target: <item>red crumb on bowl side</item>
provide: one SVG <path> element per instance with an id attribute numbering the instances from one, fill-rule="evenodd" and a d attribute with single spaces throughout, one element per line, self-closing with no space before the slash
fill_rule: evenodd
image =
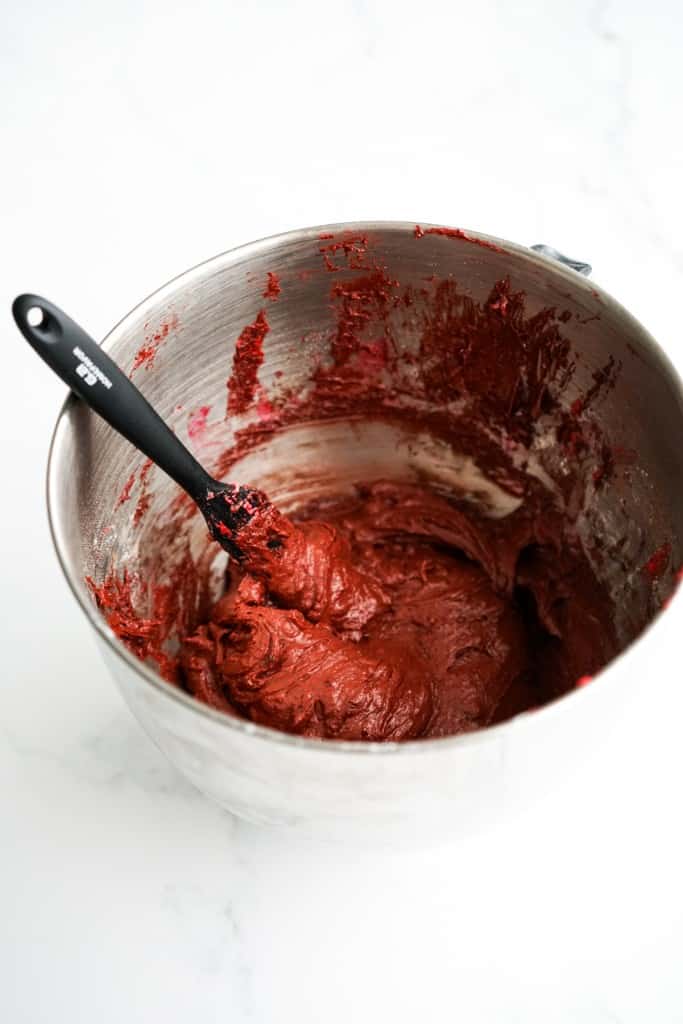
<path id="1" fill-rule="evenodd" d="M 282 291 L 279 276 L 273 272 L 268 272 L 266 288 L 262 294 L 265 299 L 276 300 Z"/>

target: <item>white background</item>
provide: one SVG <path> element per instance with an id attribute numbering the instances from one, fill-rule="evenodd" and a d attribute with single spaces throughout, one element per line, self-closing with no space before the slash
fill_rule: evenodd
<path id="1" fill-rule="evenodd" d="M 590 770 L 577 755 L 564 787 L 518 822 L 442 849 L 408 853 L 309 847 L 245 825 L 208 804 L 179 778 L 138 729 L 101 666 L 85 625 L 59 574 L 47 535 L 42 482 L 49 438 L 64 390 L 21 341 L 9 318 L 9 301 L 21 290 L 43 292 L 100 338 L 133 304 L 171 276 L 218 251 L 289 227 L 360 218 L 432 221 L 479 229 L 524 243 L 547 242 L 594 265 L 594 277 L 644 321 L 681 367 L 680 300 L 683 277 L 682 10 L 677 0 L 554 0 L 327 3 L 119 0 L 115 3 L 6 1 L 0 5 L 0 326 L 4 353 L 0 627 L 2 638 L 0 737 L 0 1019 L 4 1022 L 366 1022 L 668 1022 L 683 1021 L 683 923 L 681 802 L 683 697 L 660 680 L 683 678 L 677 650 L 655 649 L 641 704 L 630 709 Z"/>

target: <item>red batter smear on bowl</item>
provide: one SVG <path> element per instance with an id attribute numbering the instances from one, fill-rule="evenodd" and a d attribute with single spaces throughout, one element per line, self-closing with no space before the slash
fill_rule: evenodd
<path id="1" fill-rule="evenodd" d="M 89 577 L 85 578 L 98 606 L 113 631 L 134 654 L 143 661 L 150 659 L 155 662 L 162 676 L 171 682 L 177 675 L 177 662 L 168 655 L 164 648 L 164 642 L 173 618 L 163 614 L 162 605 L 166 595 L 165 590 L 160 592 L 149 617 L 143 617 L 135 610 L 132 596 L 133 580 L 127 571 L 119 578 L 109 576 L 100 587 Z"/>
<path id="2" fill-rule="evenodd" d="M 667 541 L 654 551 L 643 567 L 644 574 L 651 579 L 656 579 L 663 575 L 669 564 L 671 556 L 671 546 Z"/>
<path id="3" fill-rule="evenodd" d="M 189 413 L 187 427 L 188 436 L 191 440 L 196 441 L 202 437 L 206 429 L 208 417 L 211 407 L 208 405 L 204 405 Z"/>
<path id="4" fill-rule="evenodd" d="M 140 491 L 133 518 L 133 522 L 134 526 L 139 526 L 149 508 L 152 499 L 152 495 L 149 491 L 149 487 L 148 476 L 154 464 L 151 459 L 146 459 L 141 468 L 139 475 Z"/>
<path id="5" fill-rule="evenodd" d="M 85 581 L 98 607 L 112 630 L 130 651 L 142 661 L 152 662 L 166 681 L 177 684 L 179 677 L 179 661 L 177 647 L 170 640 L 176 633 L 185 634 L 193 631 L 197 619 L 207 618 L 211 609 L 206 555 L 196 563 L 187 553 L 162 582 L 155 582 L 141 573 L 131 573 L 126 569 L 121 574 L 109 573 L 100 585 L 88 576 Z"/>
<path id="6" fill-rule="evenodd" d="M 140 496 L 137 502 L 133 518 L 133 524 L 138 527 L 149 509 L 152 499 L 152 495 L 145 491 Z"/>
<path id="7" fill-rule="evenodd" d="M 423 228 L 419 225 L 416 225 L 414 231 L 414 237 L 418 239 L 422 238 L 427 235 L 440 235 L 446 237 L 463 240 L 498 253 L 502 253 L 505 251 L 496 244 L 487 240 L 470 236 L 460 228 L 442 227 Z"/>
<path id="8" fill-rule="evenodd" d="M 253 323 L 244 327 L 236 343 L 231 376 L 227 383 L 228 394 L 227 415 L 241 414 L 247 411 L 254 399 L 258 384 L 258 371 L 263 361 L 263 342 L 270 329 L 264 310 L 261 310 Z"/>
<path id="9" fill-rule="evenodd" d="M 132 472 L 126 482 L 117 499 L 116 506 L 118 508 L 130 499 L 132 490 L 135 482 L 135 472 Z"/>
<path id="10" fill-rule="evenodd" d="M 329 241 L 327 245 L 320 246 L 319 250 L 323 257 L 325 269 L 330 272 L 337 272 L 346 267 L 350 269 L 363 269 L 367 266 L 365 259 L 368 247 L 368 235 L 360 233 L 343 232 L 333 241 Z M 335 239 L 334 235 L 320 235 L 320 239 Z"/>
<path id="11" fill-rule="evenodd" d="M 159 349 L 168 336 L 171 331 L 177 328 L 179 322 L 177 315 L 173 314 L 168 320 L 163 322 L 156 331 L 145 336 L 144 343 L 137 352 L 135 357 L 130 376 L 132 377 L 136 370 L 142 367 L 149 370 L 153 367 Z"/>
<path id="12" fill-rule="evenodd" d="M 348 363 L 364 349 L 377 352 L 377 345 L 383 342 L 385 335 L 383 325 L 392 296 L 392 287 L 396 284 L 381 270 L 374 270 L 372 274 L 333 284 L 331 294 L 337 317 L 337 328 L 331 344 L 331 354 L 333 359 L 332 376 Z M 369 337 L 365 332 L 375 324 L 379 328 Z"/>

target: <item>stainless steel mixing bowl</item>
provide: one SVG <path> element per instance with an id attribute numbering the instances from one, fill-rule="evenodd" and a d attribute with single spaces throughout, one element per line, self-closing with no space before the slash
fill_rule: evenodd
<path id="1" fill-rule="evenodd" d="M 185 517 L 170 534 L 164 527 L 164 511 L 178 494 L 175 486 L 154 468 L 147 480 L 150 508 L 136 527 L 132 515 L 139 493 L 119 501 L 132 469 L 140 470 L 143 459 L 77 400 L 69 398 L 57 421 L 48 468 L 48 506 L 56 550 L 68 581 L 96 635 L 106 661 L 133 712 L 160 748 L 202 792 L 244 818 L 320 833 L 432 836 L 438 832 L 467 830 L 530 801 L 570 769 L 577 750 L 586 757 L 642 675 L 649 649 L 682 625 L 683 609 L 679 600 L 592 684 L 542 709 L 480 732 L 460 737 L 395 744 L 324 742 L 294 737 L 217 713 L 162 680 L 153 668 L 137 660 L 115 636 L 96 607 L 83 579 L 89 575 L 99 582 L 112 564 L 135 572 L 162 544 L 169 566 L 185 551 L 206 558 L 206 534 L 200 517 Z M 671 588 L 671 580 L 653 596 L 641 568 L 663 538 L 671 545 L 672 564 L 683 562 L 683 397 L 679 379 L 653 340 L 625 309 L 568 265 L 510 242 L 470 233 L 469 238 L 493 242 L 492 248 L 438 235 L 424 236 L 416 246 L 412 223 L 367 223 L 300 230 L 251 244 L 217 257 L 173 280 L 134 309 L 106 338 L 103 345 L 123 367 L 132 367 L 140 347 L 158 348 L 151 367 L 146 361 L 136 370 L 134 380 L 185 440 L 200 409 L 209 405 L 208 428 L 189 442 L 211 471 L 239 423 L 225 416 L 226 382 L 237 337 L 264 304 L 262 293 L 268 270 L 279 273 L 284 286 L 280 300 L 267 306 L 271 327 L 260 377 L 266 391 L 283 378 L 292 388 L 305 381 L 332 328 L 328 275 L 321 271 L 319 234 L 351 230 L 369 234 L 375 256 L 403 283 L 418 283 L 431 274 L 454 275 L 461 289 L 479 301 L 505 273 L 527 294 L 529 312 L 553 305 L 574 314 L 565 331 L 578 358 L 574 389 L 590 383 L 592 373 L 613 356 L 623 365 L 615 386 L 602 400 L 599 416 L 612 442 L 638 455 L 634 465 L 595 494 L 581 521 L 585 533 L 618 540 L 618 553 L 597 568 L 618 604 L 623 642 L 632 623 L 647 618 L 646 601 L 662 602 Z M 304 423 L 264 439 L 232 471 L 232 479 L 261 486 L 286 510 L 313 490 L 336 492 L 357 480 L 386 477 L 458 482 L 467 461 L 425 434 L 406 446 L 397 428 L 374 421 Z M 216 555 L 214 580 L 219 580 L 222 555 Z"/>

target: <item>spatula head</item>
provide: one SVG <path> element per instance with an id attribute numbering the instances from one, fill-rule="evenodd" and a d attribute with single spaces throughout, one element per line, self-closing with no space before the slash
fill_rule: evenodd
<path id="1" fill-rule="evenodd" d="M 244 486 L 214 480 L 204 496 L 197 499 L 197 503 L 206 521 L 212 537 L 235 559 L 241 560 L 245 557 L 245 553 L 240 546 L 238 540 L 239 531 L 251 521 L 257 512 L 269 506 L 268 499 L 262 491 Z"/>

